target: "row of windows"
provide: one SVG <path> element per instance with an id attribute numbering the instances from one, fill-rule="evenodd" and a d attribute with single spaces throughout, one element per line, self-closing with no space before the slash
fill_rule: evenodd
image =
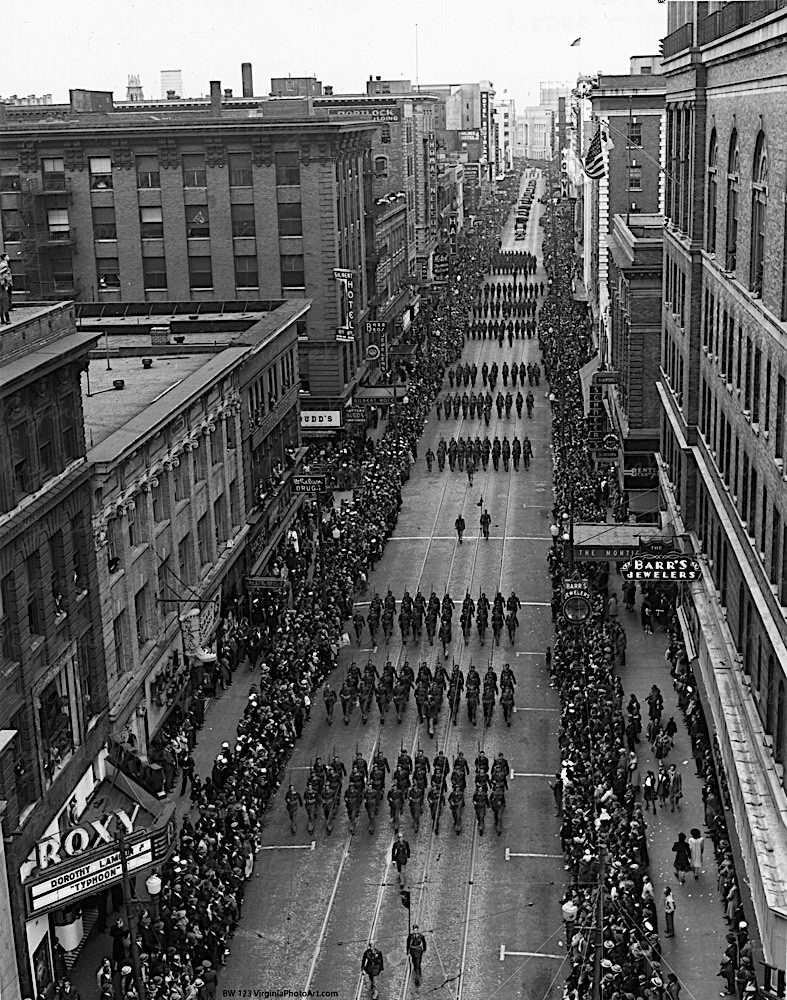
<path id="1" fill-rule="evenodd" d="M 274 153 L 276 186 L 300 186 L 300 159 L 298 151 L 279 151 Z M 207 186 L 207 174 L 206 157 L 204 153 L 187 153 L 181 155 L 181 167 L 183 186 L 187 188 L 203 188 Z M 230 187 L 253 187 L 252 152 L 228 152 L 227 163 Z M 160 189 L 160 167 L 158 155 L 139 155 L 134 158 L 138 189 Z M 113 189 L 112 157 L 101 156 L 88 158 L 90 185 L 93 190 Z M 65 162 L 63 157 L 45 157 L 40 161 L 44 190 L 65 190 Z M 0 191 L 20 191 L 20 179 L 14 164 L 5 163 L 0 178 Z"/>
<path id="2" fill-rule="evenodd" d="M 214 283 L 211 257 L 191 255 L 187 257 L 189 286 L 192 290 L 211 289 Z M 280 262 L 282 289 L 299 290 L 305 287 L 304 255 L 281 255 Z M 259 268 L 257 255 L 234 255 L 235 288 L 259 288 Z M 143 283 L 145 290 L 165 290 L 168 286 L 166 258 L 162 256 L 142 258 Z M 120 287 L 121 283 L 119 258 L 114 257 L 102 257 L 95 260 L 99 287 L 104 289 Z"/>
<path id="3" fill-rule="evenodd" d="M 18 420 L 9 426 L 11 484 L 13 496 L 8 498 L 11 502 L 3 505 L 5 509 L 11 509 L 22 497 L 39 489 L 47 479 L 63 468 L 66 464 L 79 456 L 79 439 L 76 422 L 76 408 L 74 396 L 70 394 L 60 398 L 57 405 L 45 406 L 35 414 Z"/>
<path id="4" fill-rule="evenodd" d="M 230 208 L 231 233 L 233 238 L 256 237 L 255 205 L 251 204 L 232 204 Z M 185 229 L 187 238 L 209 238 L 211 234 L 210 227 L 210 215 L 208 203 L 185 206 Z M 117 226 L 114 206 L 94 206 L 92 210 L 93 236 L 95 241 L 113 241 L 117 239 Z M 279 236 L 303 236 L 302 210 L 300 202 L 277 204 Z M 139 211 L 140 234 L 142 239 L 162 239 L 164 235 L 164 219 L 162 206 L 140 206 Z M 68 208 L 50 208 L 46 214 L 50 241 L 65 241 L 72 238 Z M 22 212 L 18 209 L 2 209 L 2 229 L 5 242 L 18 242 L 24 238 L 25 227 Z"/>
<path id="5" fill-rule="evenodd" d="M 708 354 L 708 359 L 717 368 L 719 377 L 737 393 L 744 413 L 751 418 L 752 424 L 761 428 L 771 440 L 775 458 L 783 460 L 785 448 L 785 379 L 767 354 L 764 359 L 762 350 L 743 328 L 741 323 L 711 291 L 705 288 L 703 304 L 702 342 Z"/>
<path id="6" fill-rule="evenodd" d="M 295 347 L 274 362 L 249 386 L 248 395 L 249 419 L 253 425 L 259 423 L 266 413 L 274 409 L 280 398 L 294 385 L 296 368 L 295 361 Z"/>

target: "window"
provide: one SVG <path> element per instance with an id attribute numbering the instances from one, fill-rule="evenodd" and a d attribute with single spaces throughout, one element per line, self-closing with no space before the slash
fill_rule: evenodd
<path id="1" fill-rule="evenodd" d="M 92 213 L 93 217 L 94 239 L 98 241 L 103 240 L 114 240 L 117 238 L 115 213 L 114 207 L 108 206 L 106 207 L 93 207 Z"/>
<path id="2" fill-rule="evenodd" d="M 725 268 L 729 271 L 735 271 L 737 262 L 738 198 L 739 174 L 739 154 L 737 132 L 734 128 L 731 138 L 728 157 L 727 190 L 726 259 Z"/>
<path id="3" fill-rule="evenodd" d="M 119 265 L 118 258 L 98 258 L 96 263 L 97 267 L 97 277 L 99 289 L 115 289 L 120 288 Z"/>
<path id="4" fill-rule="evenodd" d="M 234 260 L 235 276 L 235 284 L 237 289 L 250 288 L 257 288 L 259 284 L 257 257 L 253 255 L 245 256 L 235 256 Z"/>
<path id="5" fill-rule="evenodd" d="M 209 215 L 207 203 L 202 205 L 190 205 L 186 206 L 185 210 L 186 232 L 187 238 L 206 238 L 210 237 Z"/>
<path id="6" fill-rule="evenodd" d="M 231 415 L 225 419 L 225 424 L 226 446 L 227 450 L 235 450 L 237 446 L 235 423 L 235 417 Z"/>
<path id="7" fill-rule="evenodd" d="M 163 221 L 162 208 L 159 206 L 144 206 L 140 208 L 140 231 L 142 239 L 148 239 L 163 238 Z"/>
<path id="8" fill-rule="evenodd" d="M 186 471 L 186 462 L 182 459 L 177 459 L 178 464 L 173 466 L 174 492 L 176 501 L 181 501 L 187 498 L 188 493 Z"/>
<path id="9" fill-rule="evenodd" d="M 280 203 L 277 207 L 279 236 L 299 236 L 303 235 L 302 214 L 302 207 L 300 202 L 292 203 Z"/>
<path id="10" fill-rule="evenodd" d="M 280 260 L 282 289 L 289 288 L 305 288 L 304 256 L 300 254 L 294 254 L 292 255 L 281 255 Z"/>
<path id="11" fill-rule="evenodd" d="M 709 149 L 707 187 L 707 223 L 706 246 L 709 253 L 715 253 L 716 245 L 717 210 L 717 170 L 718 148 L 715 128 L 712 132 Z"/>
<path id="12" fill-rule="evenodd" d="M 141 155 L 136 157 L 136 164 L 137 186 L 140 189 L 160 189 L 160 174 L 158 157 L 154 155 Z"/>
<path id="13" fill-rule="evenodd" d="M 762 499 L 762 517 L 760 527 L 760 542 L 759 551 L 764 555 L 766 549 L 767 527 L 768 505 L 768 492 L 767 487 L 763 484 Z"/>
<path id="14" fill-rule="evenodd" d="M 15 192 L 20 190 L 20 182 L 19 175 L 16 171 L 16 167 L 14 165 L 14 172 L 0 174 L 0 192 Z"/>
<path id="15" fill-rule="evenodd" d="M 77 408 L 74 394 L 70 393 L 60 398 L 59 408 L 61 435 L 61 440 L 64 458 L 70 461 L 80 456 L 80 446 L 82 442 L 81 431 L 78 436 L 76 417 Z"/>
<path id="16" fill-rule="evenodd" d="M 28 591 L 27 596 L 27 612 L 28 626 L 31 636 L 40 637 L 44 635 L 45 629 L 41 599 L 42 589 L 39 556 L 37 552 L 30 555 L 25 561 Z"/>
<path id="17" fill-rule="evenodd" d="M 750 289 L 759 297 L 762 293 L 762 283 L 764 258 L 768 171 L 767 154 L 764 133 L 760 131 L 756 140 L 752 178 L 751 254 L 749 282 Z"/>
<path id="18" fill-rule="evenodd" d="M 56 620 L 58 624 L 65 616 L 67 612 L 65 600 L 65 571 L 62 532 L 58 531 L 49 538 L 50 576 L 50 587 Z"/>
<path id="19" fill-rule="evenodd" d="M 84 528 L 83 516 L 79 514 L 71 520 L 70 528 L 71 532 L 72 556 L 72 577 L 75 591 L 79 594 L 87 593 L 86 555 L 87 545 Z"/>
<path id="20" fill-rule="evenodd" d="M 253 180 L 251 153 L 239 152 L 234 153 L 229 153 L 228 159 L 229 173 L 229 181 L 230 187 L 251 187 Z"/>
<path id="21" fill-rule="evenodd" d="M 231 209 L 232 237 L 254 237 L 256 233 L 254 206 L 253 204 L 232 204 Z"/>
<path id="22" fill-rule="evenodd" d="M 752 464 L 750 482 L 749 514 L 748 527 L 748 533 L 753 539 L 756 538 L 757 508 L 758 476 L 756 468 Z"/>
<path id="23" fill-rule="evenodd" d="M 756 347 L 754 353 L 753 384 L 752 409 L 752 423 L 759 423 L 761 402 L 760 397 L 761 367 L 761 351 L 759 347 Z"/>
<path id="24" fill-rule="evenodd" d="M 772 365 L 769 357 L 766 364 L 765 387 L 763 407 L 763 425 L 766 432 L 770 432 L 770 411 L 771 395 Z"/>
<path id="25" fill-rule="evenodd" d="M 148 585 L 144 584 L 137 592 L 134 599 L 135 619 L 138 646 L 141 648 L 149 641 L 150 633 L 150 624 L 148 616 Z"/>
<path id="26" fill-rule="evenodd" d="M 43 184 L 44 190 L 65 190 L 66 185 L 65 180 L 64 158 L 60 157 L 42 158 L 42 164 Z"/>
<path id="27" fill-rule="evenodd" d="M 112 171 L 111 157 L 91 157 L 89 160 L 89 165 L 91 189 L 96 190 L 109 189 L 113 188 Z"/>
<path id="28" fill-rule="evenodd" d="M 143 276 L 144 288 L 153 290 L 158 289 L 167 289 L 167 283 L 166 262 L 164 257 L 143 257 L 142 261 L 143 267 Z"/>
<path id="29" fill-rule="evenodd" d="M 276 186 L 295 186 L 300 184 L 300 176 L 299 153 L 297 151 L 275 152 Z"/>
<path id="30" fill-rule="evenodd" d="M 40 758 L 42 762 L 46 785 L 50 784 L 74 751 L 76 730 L 73 710 L 75 702 L 73 666 L 70 662 L 63 666 L 53 679 L 40 692 L 37 697 L 39 726 L 41 739 Z"/>
<path id="31" fill-rule="evenodd" d="M 22 241 L 24 230 L 22 214 L 18 209 L 3 209 L 1 215 L 3 239 L 4 243 Z"/>
<path id="32" fill-rule="evenodd" d="M 186 188 L 203 188 L 207 186 L 205 163 L 205 156 L 201 153 L 194 154 L 183 154 L 182 159 L 183 185 Z"/>
<path id="33" fill-rule="evenodd" d="M 642 147 L 642 123 L 630 122 L 627 125 L 627 138 L 629 147 Z"/>
<path id="34" fill-rule="evenodd" d="M 163 476 L 161 477 L 156 477 L 151 485 L 151 493 L 153 516 L 155 522 L 159 523 L 167 519 L 169 515 L 168 494 Z"/>
<path id="35" fill-rule="evenodd" d="M 198 521 L 197 528 L 200 570 L 211 562 L 211 552 L 210 537 L 208 520 L 208 515 L 206 512 Z"/>
<path id="36" fill-rule="evenodd" d="M 784 453 L 785 413 L 785 399 L 787 391 L 787 385 L 783 376 L 779 375 L 777 379 L 777 391 L 774 435 L 775 458 L 783 459 Z"/>
<path id="37" fill-rule="evenodd" d="M 12 616 L 12 605 L 14 590 L 14 579 L 13 574 L 9 574 L 0 579 L 0 657 L 12 661 L 16 659 L 16 649 L 10 623 Z"/>
<path id="38" fill-rule="evenodd" d="M 32 492 L 33 487 L 32 478 L 30 438 L 30 429 L 26 421 L 12 426 L 10 430 L 14 483 L 16 493 L 22 495 Z"/>
<path id="39" fill-rule="evenodd" d="M 215 465 L 219 464 L 223 461 L 222 434 L 221 422 L 217 422 L 215 431 L 209 435 L 210 447 L 210 457 L 211 465 Z"/>
<path id="40" fill-rule="evenodd" d="M 193 582 L 194 578 L 193 551 L 190 531 L 181 540 L 178 545 L 178 557 L 180 569 L 180 576 L 185 584 L 189 584 Z"/>
<path id="41" fill-rule="evenodd" d="M 133 548 L 140 544 L 142 540 L 139 535 L 137 523 L 136 511 L 135 507 L 129 506 L 126 511 L 126 516 L 129 548 Z"/>
<path id="42" fill-rule="evenodd" d="M 49 236 L 50 241 L 61 241 L 68 240 L 70 236 L 70 229 L 68 209 L 49 209 L 47 213 Z"/>
<path id="43" fill-rule="evenodd" d="M 782 531 L 781 526 L 781 517 L 780 512 L 775 505 L 773 508 L 772 533 L 772 539 L 769 577 L 772 583 L 776 583 L 778 579 L 779 569 L 781 538 Z"/>
<path id="44" fill-rule="evenodd" d="M 387 124 L 383 124 L 381 127 L 381 142 L 384 144 L 389 144 L 391 141 L 391 127 Z"/>
<path id="45" fill-rule="evenodd" d="M 189 282 L 191 289 L 209 289 L 213 287 L 212 266 L 210 257 L 206 256 L 188 256 Z"/>
<path id="46" fill-rule="evenodd" d="M 76 667 L 77 665 L 79 704 L 81 712 L 83 731 L 87 729 L 90 723 L 98 715 L 98 690 L 99 678 L 94 656 L 92 656 L 90 648 L 91 644 L 87 636 L 82 636 L 78 641 Z"/>
<path id="47" fill-rule="evenodd" d="M 38 454 L 38 462 L 39 472 L 45 477 L 51 476 L 55 470 L 54 423 L 54 415 L 52 407 L 46 407 L 38 417 L 37 424 Z"/>
<path id="48" fill-rule="evenodd" d="M 195 483 L 206 479 L 208 474 L 207 447 L 207 443 L 203 438 L 195 448 L 193 452 L 194 474 L 194 481 Z"/>
<path id="49" fill-rule="evenodd" d="M 378 156 L 374 158 L 374 173 L 376 178 L 385 178 L 388 174 L 388 158 L 385 156 Z"/>
<path id="50" fill-rule="evenodd" d="M 752 369 L 752 344 L 750 339 L 747 335 L 746 342 L 745 358 L 746 360 L 744 390 L 744 409 L 750 411 L 751 409 L 751 391 Z"/>
<path id="51" fill-rule="evenodd" d="M 222 493 L 214 502 L 213 509 L 216 547 L 219 548 L 226 539 L 227 535 L 224 512 L 224 497 Z"/>
<path id="52" fill-rule="evenodd" d="M 240 524 L 240 500 L 238 484 L 234 478 L 230 484 L 230 513 L 231 529 Z"/>
<path id="53" fill-rule="evenodd" d="M 636 191 L 642 190 L 642 168 L 638 166 L 631 166 L 628 170 L 628 186 L 629 190 Z"/>
<path id="54" fill-rule="evenodd" d="M 124 643 L 126 612 L 122 610 L 113 620 L 113 644 L 118 677 L 124 674 L 128 668 L 125 653 L 125 647 Z"/>

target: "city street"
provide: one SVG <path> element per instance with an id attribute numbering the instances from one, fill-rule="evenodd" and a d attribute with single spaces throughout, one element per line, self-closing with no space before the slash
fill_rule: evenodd
<path id="1" fill-rule="evenodd" d="M 483 675 L 490 661 L 497 671 L 510 662 L 517 679 L 517 709 L 509 730 L 498 706 L 490 729 L 471 726 L 463 704 L 458 726 L 452 727 L 444 706 L 434 740 L 430 739 L 411 699 L 400 726 L 392 709 L 383 727 L 374 708 L 365 727 L 356 711 L 347 727 L 339 714 L 329 728 L 320 697 L 293 756 L 289 779 L 302 792 L 312 759 L 337 754 L 348 767 L 357 749 L 368 759 L 379 745 L 393 766 L 402 745 L 412 754 L 419 745 L 432 759 L 440 746 L 451 762 L 460 747 L 471 764 L 481 746 L 490 757 L 502 751 L 512 768 L 501 836 L 496 836 L 490 816 L 484 837 L 478 835 L 472 808 L 472 777 L 468 788 L 461 835 L 455 834 L 447 808 L 438 836 L 424 820 L 416 835 L 408 815 L 402 826 L 412 850 L 406 876 L 412 893 L 412 922 L 419 925 L 427 940 L 422 994 L 447 988 L 449 996 L 470 998 L 517 995 L 524 979 L 533 996 L 548 996 L 565 952 L 558 899 L 563 870 L 549 779 L 558 765 L 556 734 L 558 702 L 547 681 L 543 652 L 552 640 L 545 555 L 550 542 L 551 474 L 547 388 L 543 380 L 537 390 L 533 418 L 493 419 L 481 434 L 529 436 L 535 453 L 529 470 L 479 472 L 471 489 L 464 472 L 427 472 L 423 454 L 441 438 L 478 433 L 484 422 L 430 418 L 404 498 L 397 528 L 370 581 L 370 590 L 396 595 L 448 591 L 459 606 L 464 596 L 516 592 L 523 604 L 515 646 L 504 636 L 493 650 L 491 635 L 482 648 L 475 632 L 465 647 L 454 613 L 454 640 L 445 666 L 458 662 L 465 674 L 472 661 Z M 385 970 L 380 980 L 381 997 L 404 997 L 414 992 L 405 951 L 407 913 L 400 901 L 397 873 L 390 859 L 393 831 L 383 802 L 375 834 L 369 835 L 363 810 L 354 835 L 349 834 L 344 807 L 331 836 L 319 821 L 314 837 L 307 834 L 305 814 L 300 810 L 297 835 L 290 834 L 282 792 L 266 819 L 263 847 L 247 890 L 243 922 L 233 942 L 232 955 L 222 979 L 222 986 L 331 990 L 356 998 L 368 989 L 360 977 L 360 957 L 371 939 L 385 955 Z M 439 644 L 402 647 L 396 630 L 389 646 L 371 648 L 366 630 L 360 647 L 343 648 L 333 685 L 338 687 L 350 661 L 417 665 L 424 658 L 432 665 L 442 660 Z M 496 341 L 468 340 L 462 362 L 540 361 L 537 341 L 524 339 L 501 349 Z M 504 248 L 536 250 L 540 243 L 539 206 L 535 199 L 525 242 L 513 243 L 513 212 L 504 235 Z M 492 520 L 489 540 L 481 536 L 478 503 L 482 495 Z M 468 527 L 462 545 L 458 544 L 453 522 L 461 510 Z"/>

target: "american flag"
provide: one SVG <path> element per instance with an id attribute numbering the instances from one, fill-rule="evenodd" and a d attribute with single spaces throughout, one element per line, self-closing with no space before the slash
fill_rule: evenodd
<path id="1" fill-rule="evenodd" d="M 584 163 L 584 169 L 587 176 L 592 179 L 596 180 L 604 177 L 606 172 L 603 155 L 607 139 L 606 135 L 602 135 L 602 128 L 600 125 L 588 148 Z"/>

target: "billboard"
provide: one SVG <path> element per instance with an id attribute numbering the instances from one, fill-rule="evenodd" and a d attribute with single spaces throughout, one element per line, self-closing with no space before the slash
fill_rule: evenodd
<path id="1" fill-rule="evenodd" d="M 334 268 L 334 277 L 337 283 L 339 292 L 339 324 L 336 331 L 336 340 L 340 342 L 353 342 L 355 338 L 355 326 L 356 316 L 354 286 L 354 270 L 342 268 Z"/>

